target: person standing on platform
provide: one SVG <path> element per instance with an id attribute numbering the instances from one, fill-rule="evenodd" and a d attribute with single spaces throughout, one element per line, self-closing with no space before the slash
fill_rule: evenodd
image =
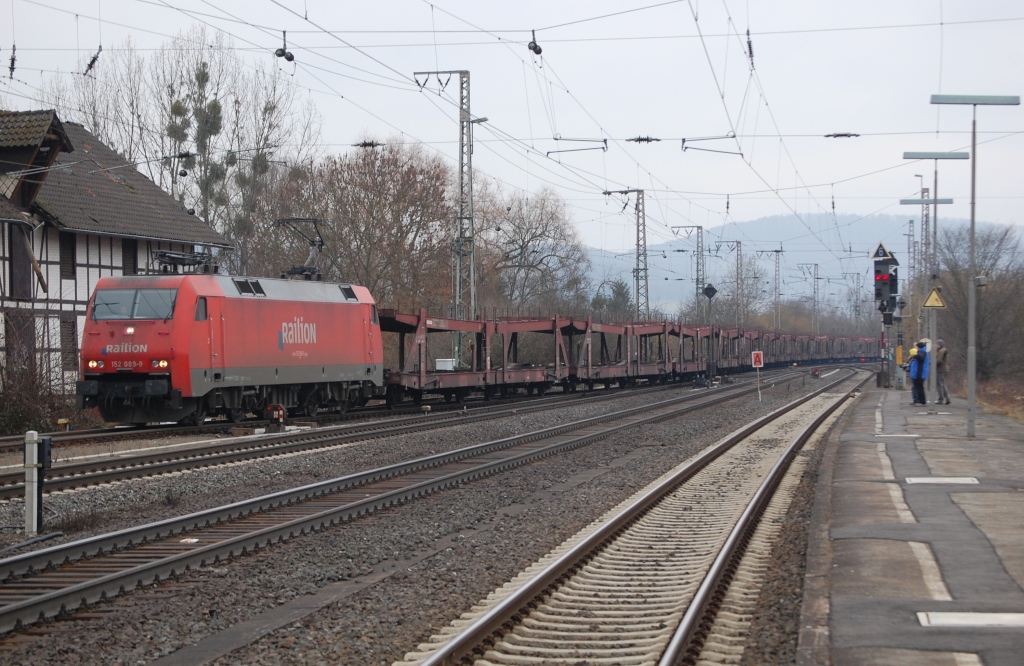
<path id="1" fill-rule="evenodd" d="M 903 363 L 903 370 L 906 374 L 906 379 L 910 386 L 910 403 L 914 405 L 918 404 L 921 398 L 918 393 L 918 386 L 910 377 L 910 368 L 918 359 L 918 347 L 914 344 L 909 347 L 906 351 L 906 359 Z"/>
<path id="2" fill-rule="evenodd" d="M 911 358 L 909 364 L 909 373 L 912 383 L 913 405 L 927 405 L 924 383 L 928 376 L 928 369 L 926 343 L 922 341 L 917 343 L 917 349 L 915 354 Z"/>
<path id="3" fill-rule="evenodd" d="M 944 404 L 949 405 L 950 401 L 946 383 L 949 370 L 948 349 L 945 347 L 943 339 L 939 339 L 936 343 L 936 382 L 937 394 L 936 404 Z"/>

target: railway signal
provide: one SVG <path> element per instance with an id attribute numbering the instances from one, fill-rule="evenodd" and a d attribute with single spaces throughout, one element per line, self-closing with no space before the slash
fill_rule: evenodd
<path id="1" fill-rule="evenodd" d="M 887 259 L 874 262 L 875 299 L 879 304 L 879 309 L 884 309 L 888 307 L 889 298 L 892 293 L 891 288 L 891 282 L 890 265 Z"/>

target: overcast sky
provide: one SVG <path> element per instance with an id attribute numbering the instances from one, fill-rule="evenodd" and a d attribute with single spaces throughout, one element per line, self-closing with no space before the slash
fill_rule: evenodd
<path id="1" fill-rule="evenodd" d="M 106 53 L 130 36 L 140 50 L 152 49 L 197 22 L 228 32 L 246 59 L 277 63 L 316 104 L 325 121 L 323 136 L 328 151 L 342 152 L 364 137 L 423 142 L 458 164 L 457 76 L 441 91 L 436 78 L 414 80 L 414 71 L 470 70 L 472 115 L 489 119 L 475 127 L 474 165 L 478 175 L 527 192 L 551 186 L 570 203 L 573 218 L 585 243 L 607 251 L 629 250 L 635 242 L 633 207 L 620 196 L 604 197 L 603 190 L 644 189 L 650 245 L 673 238 L 673 225 L 714 226 L 772 215 L 797 214 L 828 245 L 827 221 L 810 222 L 815 213 L 917 215 L 919 209 L 899 205 L 899 199 L 917 196 L 920 173 L 930 188 L 934 164 L 903 161 L 903 151 L 961 151 L 970 149 L 971 108 L 930 106 L 931 94 L 1024 95 L 1024 5 L 1018 0 L 824 2 L 820 0 L 660 2 L 420 0 L 337 1 L 307 0 L 0 0 L 0 96 L 15 109 L 39 108 L 39 85 L 52 71 L 77 72 L 102 43 Z M 978 220 L 1019 224 L 1024 197 L 1024 107 L 978 107 Z M 939 195 L 956 199 L 940 211 L 940 219 L 969 219 L 970 164 L 964 161 L 939 164 Z M 281 42 L 284 29 L 294 65 L 272 55 Z M 14 79 L 6 76 L 13 42 L 18 49 Z M 543 55 L 527 50 L 533 30 Z M 859 134 L 849 138 L 825 138 L 834 132 Z M 661 139 L 650 143 L 629 142 L 638 136 Z M 747 47 L 748 29 L 753 52 L 753 71 Z"/>

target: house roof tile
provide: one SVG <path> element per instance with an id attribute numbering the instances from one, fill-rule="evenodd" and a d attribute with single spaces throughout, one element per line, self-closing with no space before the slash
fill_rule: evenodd
<path id="1" fill-rule="evenodd" d="M 73 152 L 74 148 L 67 135 L 65 129 L 54 110 L 32 111 L 10 111 L 0 110 L 0 147 L 11 148 L 34 146 L 39 146 L 45 138 L 52 125 L 60 138 L 62 143 L 61 151 L 67 153 Z"/>
<path id="2" fill-rule="evenodd" d="M 33 204 L 62 228 L 101 235 L 122 236 L 222 247 L 231 247 L 226 240 L 201 219 L 188 213 L 185 207 L 151 181 L 120 155 L 102 143 L 80 125 L 69 122 L 64 126 L 68 135 L 78 149 L 73 155 L 60 153 Z"/>

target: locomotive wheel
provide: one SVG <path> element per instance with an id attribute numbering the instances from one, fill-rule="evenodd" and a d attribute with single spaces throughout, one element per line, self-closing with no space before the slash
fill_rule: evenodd
<path id="1" fill-rule="evenodd" d="M 189 424 L 197 426 L 201 425 L 205 422 L 206 414 L 206 407 L 204 402 L 200 401 L 197 406 L 195 411 L 183 420 Z"/>
<path id="2" fill-rule="evenodd" d="M 234 408 L 229 408 L 226 412 L 228 420 L 233 423 L 239 423 L 246 418 L 246 410 L 242 407 L 236 407 Z"/>
<path id="3" fill-rule="evenodd" d="M 316 391 L 308 396 L 304 402 L 304 410 L 307 416 L 314 417 L 319 413 L 320 409 L 319 400 L 318 401 L 319 394 Z"/>

